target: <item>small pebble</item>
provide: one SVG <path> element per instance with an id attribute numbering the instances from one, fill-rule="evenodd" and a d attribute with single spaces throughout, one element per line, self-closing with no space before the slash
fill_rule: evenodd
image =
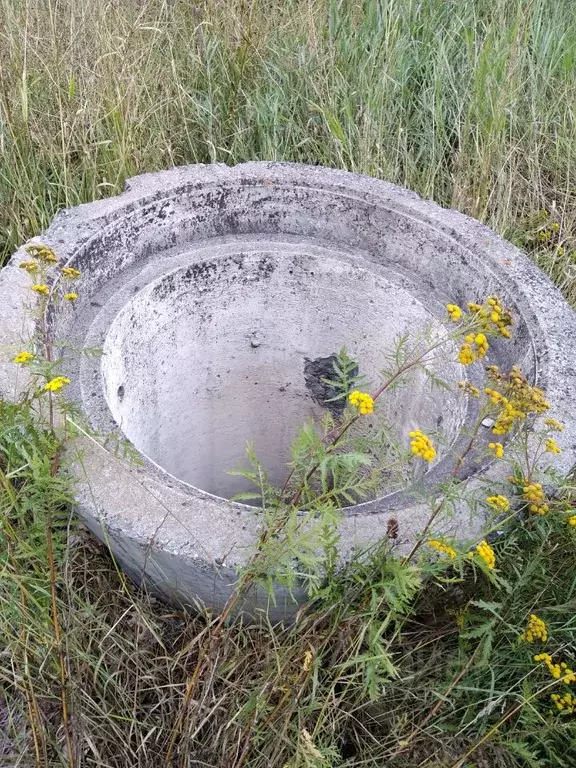
<path id="1" fill-rule="evenodd" d="M 495 422 L 493 419 L 489 418 L 485 418 L 482 422 L 482 426 L 489 428 L 494 426 Z"/>

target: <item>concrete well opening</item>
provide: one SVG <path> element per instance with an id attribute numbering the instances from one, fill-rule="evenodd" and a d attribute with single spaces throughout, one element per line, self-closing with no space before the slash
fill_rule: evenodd
<path id="1" fill-rule="evenodd" d="M 114 419 L 136 448 L 174 476 L 206 492 L 226 498 L 245 490 L 255 490 L 245 478 L 229 475 L 228 470 L 244 465 L 246 441 L 250 441 L 274 485 L 281 485 L 287 472 L 291 443 L 300 425 L 312 419 L 318 422 L 329 407 L 324 379 L 335 376 L 331 361 L 344 345 L 373 391 L 382 378 L 380 372 L 401 334 L 427 331 L 432 338 L 443 332 L 441 323 L 409 291 L 340 254 L 316 246 L 307 248 L 276 242 L 264 250 L 256 244 L 240 252 L 178 268 L 143 287 L 118 313 L 107 332 L 101 366 L 106 399 Z M 410 429 L 421 428 L 442 436 L 440 458 L 456 437 L 465 417 L 465 403 L 455 390 L 431 389 L 422 373 L 411 380 L 410 386 L 393 391 L 366 426 L 386 417 L 404 445 Z M 454 346 L 449 344 L 434 366 L 437 374 L 453 381 L 459 374 Z"/>

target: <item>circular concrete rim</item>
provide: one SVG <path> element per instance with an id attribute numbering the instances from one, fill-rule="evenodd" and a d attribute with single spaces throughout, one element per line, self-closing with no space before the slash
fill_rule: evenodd
<path id="1" fill-rule="evenodd" d="M 554 465 L 559 472 L 571 470 L 576 458 L 576 423 L 571 422 L 576 394 L 576 316 L 550 281 L 521 252 L 476 221 L 388 183 L 342 171 L 294 164 L 254 162 L 232 167 L 222 165 L 190 166 L 140 176 L 128 181 L 123 195 L 60 212 L 49 229 L 33 241 L 49 244 L 64 263 L 73 263 L 78 255 L 104 228 L 121 226 L 122 218 L 138 215 L 146 206 L 158 208 L 163 202 L 210 185 L 242 183 L 266 186 L 286 185 L 328 188 L 351 199 L 372 200 L 442 234 L 467 251 L 472 262 L 481 263 L 492 285 L 505 284 L 508 294 L 514 297 L 540 362 L 538 383 L 545 387 L 553 415 L 567 425 L 558 441 L 564 451 Z M 99 536 L 106 539 L 129 574 L 137 578 L 144 572 L 164 596 L 189 603 L 193 593 L 217 606 L 225 600 L 226 590 L 234 580 L 235 566 L 242 565 L 253 545 L 259 519 L 251 509 L 219 499 L 177 481 L 160 469 L 152 471 L 118 459 L 88 437 L 80 437 L 75 463 L 78 485 L 78 509 L 88 525 Z M 21 248 L 0 274 L 0 347 L 14 350 L 30 337 L 32 322 L 25 309 L 31 305 L 28 277 L 16 266 L 25 255 Z M 374 511 L 371 502 L 359 506 L 341 522 L 343 557 L 381 537 L 394 510 Z M 0 395 L 15 396 L 27 385 L 24 373 L 8 362 L 0 361 Z M 406 543 L 420 530 L 428 508 L 416 503 L 410 507 L 411 520 L 406 520 Z M 478 523 L 465 522 L 451 532 L 463 539 L 477 531 Z M 184 564 L 191 574 L 180 580 L 178 573 Z M 498 473 L 491 468 L 489 473 L 497 481 Z M 139 517 L 134 510 L 145 510 Z"/>

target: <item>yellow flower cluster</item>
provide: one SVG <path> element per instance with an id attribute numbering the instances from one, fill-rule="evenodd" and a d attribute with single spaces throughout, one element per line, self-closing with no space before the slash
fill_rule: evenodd
<path id="1" fill-rule="evenodd" d="M 57 376 L 45 384 L 44 389 L 47 391 L 57 392 L 58 391 L 70 383 L 69 379 L 63 376 Z"/>
<path id="2" fill-rule="evenodd" d="M 429 437 L 424 434 L 419 430 L 409 432 L 411 450 L 414 455 L 419 456 L 429 463 L 436 457 L 436 451 Z"/>
<path id="3" fill-rule="evenodd" d="M 486 370 L 493 387 L 486 387 L 484 391 L 492 404 L 502 408 L 497 415 L 492 431 L 495 434 L 506 434 L 513 427 L 515 422 L 523 420 L 528 413 L 541 413 L 546 411 L 549 407 L 543 392 L 536 387 L 530 385 L 518 367 L 514 366 L 508 374 L 503 374 L 497 366 L 488 366 Z"/>
<path id="4" fill-rule="evenodd" d="M 34 261 L 22 261 L 19 265 L 20 268 L 26 270 L 30 274 L 34 274 L 38 272 L 39 268 L 38 264 Z"/>
<path id="5" fill-rule="evenodd" d="M 488 351 L 489 347 L 486 335 L 482 332 L 477 334 L 470 334 L 466 336 L 458 354 L 458 358 L 461 364 L 466 366 L 472 364 L 475 360 L 483 358 Z"/>
<path id="6" fill-rule="evenodd" d="M 20 262 L 20 267 L 32 275 L 37 275 L 34 279 L 38 282 L 32 285 L 32 290 L 38 294 L 45 296 L 49 296 L 50 292 L 50 288 L 46 281 L 48 268 L 52 265 L 58 264 L 58 258 L 52 249 L 47 246 L 39 244 L 32 244 L 25 247 L 31 260 Z M 80 271 L 72 267 L 64 267 L 59 271 L 63 277 L 68 280 L 77 280 L 81 275 Z M 78 293 L 71 291 L 63 293 L 63 297 L 66 301 L 73 302 L 78 299 Z"/>
<path id="7" fill-rule="evenodd" d="M 546 642 L 548 638 L 548 631 L 545 622 L 534 614 L 531 614 L 527 623 L 527 626 L 525 630 L 519 637 L 519 639 L 531 643 L 537 641 Z"/>
<path id="8" fill-rule="evenodd" d="M 548 438 L 546 441 L 545 451 L 550 453 L 557 454 L 561 453 L 561 449 L 553 438 Z"/>
<path id="9" fill-rule="evenodd" d="M 566 522 L 568 525 L 576 527 L 576 514 L 574 514 L 567 518 Z"/>
<path id="10" fill-rule="evenodd" d="M 450 321 L 456 322 L 460 320 L 463 314 L 462 309 L 458 305 L 452 304 L 447 304 L 446 307 L 449 317 Z"/>
<path id="11" fill-rule="evenodd" d="M 13 362 L 22 365 L 26 365 L 34 358 L 33 354 L 27 351 L 24 351 L 19 353 L 13 358 Z"/>
<path id="12" fill-rule="evenodd" d="M 70 267 L 65 267 L 61 269 L 61 273 L 68 279 L 78 279 L 81 275 L 80 271 L 74 268 Z"/>
<path id="13" fill-rule="evenodd" d="M 54 251 L 47 246 L 39 244 L 32 244 L 27 246 L 26 247 L 26 251 L 31 257 L 47 264 L 54 264 L 58 263 L 58 259 Z"/>
<path id="14" fill-rule="evenodd" d="M 550 698 L 557 708 L 560 711 L 567 714 L 576 714 L 576 696 L 569 692 L 563 695 L 557 694 L 552 694 Z"/>
<path id="15" fill-rule="evenodd" d="M 491 442 L 488 446 L 491 453 L 497 458 L 502 458 L 504 454 L 504 449 L 502 444 L 498 442 Z"/>
<path id="16" fill-rule="evenodd" d="M 374 407 L 374 400 L 368 393 L 364 393 L 356 390 L 349 394 L 349 400 L 352 405 L 358 408 L 359 412 L 363 415 L 373 413 Z"/>
<path id="17" fill-rule="evenodd" d="M 457 384 L 458 388 L 463 392 L 473 397 L 479 397 L 480 393 L 479 389 L 473 385 L 468 381 L 458 381 Z"/>
<path id="18" fill-rule="evenodd" d="M 512 317 L 509 311 L 504 309 L 499 298 L 495 296 L 488 298 L 485 303 L 481 305 L 471 302 L 468 303 L 468 307 L 471 312 L 476 314 L 479 319 L 484 330 L 494 333 L 498 333 L 507 338 L 511 338 L 511 333 L 509 329 L 512 324 Z"/>
<path id="19" fill-rule="evenodd" d="M 561 679 L 564 683 L 568 684 L 576 682 L 576 673 L 568 667 L 566 663 L 555 663 L 550 655 L 546 653 L 534 655 L 534 662 L 543 662 L 547 667 L 551 675 L 555 679 Z"/>
<path id="20" fill-rule="evenodd" d="M 431 539 L 427 543 L 429 547 L 447 555 L 449 558 L 454 559 L 456 556 L 456 550 L 450 546 L 438 540 Z"/>
<path id="21" fill-rule="evenodd" d="M 549 506 L 546 502 L 545 495 L 542 485 L 539 483 L 531 483 L 522 487 L 522 497 L 528 504 L 529 511 L 536 514 L 545 515 L 549 512 Z"/>
<path id="22" fill-rule="evenodd" d="M 503 512 L 508 512 L 510 505 L 508 498 L 502 495 L 495 495 L 486 498 L 488 504 L 494 508 Z"/>
<path id="23" fill-rule="evenodd" d="M 478 555 L 485 563 L 490 570 L 494 569 L 496 563 L 494 550 L 492 548 L 484 539 L 481 543 L 476 546 L 476 551 Z"/>
<path id="24" fill-rule="evenodd" d="M 564 428 L 560 422 L 553 418 L 548 418 L 544 420 L 544 424 L 551 430 L 561 432 Z"/>

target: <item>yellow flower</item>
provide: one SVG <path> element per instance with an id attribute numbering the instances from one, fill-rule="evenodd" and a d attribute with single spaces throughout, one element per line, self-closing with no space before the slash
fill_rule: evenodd
<path id="1" fill-rule="evenodd" d="M 488 446 L 489 449 L 496 458 L 502 458 L 504 454 L 504 449 L 501 443 L 497 442 L 498 443 L 491 442 Z"/>
<path id="2" fill-rule="evenodd" d="M 31 257 L 50 264 L 54 264 L 58 262 L 58 258 L 52 249 L 44 245 L 31 244 L 31 245 L 26 246 L 26 251 Z"/>
<path id="3" fill-rule="evenodd" d="M 44 389 L 47 391 L 57 392 L 58 391 L 71 382 L 68 378 L 61 376 L 57 376 L 45 384 Z"/>
<path id="4" fill-rule="evenodd" d="M 473 385 L 468 381 L 458 381 L 457 384 L 458 388 L 465 393 L 477 398 L 480 394 L 478 388 Z"/>
<path id="5" fill-rule="evenodd" d="M 476 359 L 476 355 L 471 346 L 471 345 L 466 342 L 462 344 L 458 354 L 458 359 L 461 364 L 465 366 L 471 365 Z"/>
<path id="6" fill-rule="evenodd" d="M 576 527 L 576 514 L 574 514 L 569 517 L 566 520 L 567 525 Z"/>
<path id="7" fill-rule="evenodd" d="M 551 430 L 561 432 L 564 428 L 560 422 L 553 418 L 548 418 L 544 420 L 544 424 Z"/>
<path id="8" fill-rule="evenodd" d="M 568 684 L 576 682 L 576 675 L 573 670 L 570 669 L 565 662 L 555 663 L 550 655 L 546 653 L 536 654 L 533 658 L 535 662 L 543 662 L 547 667 L 551 675 L 555 679 L 561 679 L 564 683 Z"/>
<path id="9" fill-rule="evenodd" d="M 64 299 L 69 301 L 72 302 L 76 301 L 78 298 L 78 294 L 73 292 L 69 292 L 71 293 L 65 293 L 63 297 Z"/>
<path id="10" fill-rule="evenodd" d="M 359 412 L 363 415 L 373 413 L 374 407 L 374 400 L 368 393 L 364 393 L 356 390 L 349 394 L 348 398 L 351 404 L 358 408 Z"/>
<path id="11" fill-rule="evenodd" d="M 32 286 L 32 290 L 42 295 L 48 295 L 49 293 L 49 286 L 45 284 L 36 284 Z"/>
<path id="12" fill-rule="evenodd" d="M 436 451 L 429 437 L 424 434 L 419 430 L 409 432 L 411 450 L 414 455 L 422 457 L 425 461 L 430 462 L 436 457 Z"/>
<path id="13" fill-rule="evenodd" d="M 509 500 L 505 496 L 501 495 L 491 496 L 486 499 L 487 503 L 494 508 L 503 512 L 507 512 L 509 510 L 510 504 Z"/>
<path id="14" fill-rule="evenodd" d="M 531 643 L 537 641 L 546 642 L 548 638 L 548 631 L 545 622 L 534 614 L 530 614 L 525 631 L 519 636 L 519 639 Z"/>
<path id="15" fill-rule="evenodd" d="M 26 270 L 28 273 L 33 274 L 35 273 L 40 269 L 37 263 L 33 261 L 22 261 L 19 265 L 20 268 Z"/>
<path id="16" fill-rule="evenodd" d="M 494 385 L 484 390 L 488 397 L 491 404 L 501 406 L 501 411 L 497 414 L 492 433 L 500 435 L 509 432 L 517 421 L 523 421 L 528 413 L 541 413 L 547 410 L 549 406 L 541 390 L 529 384 L 525 376 L 518 367 L 514 366 L 508 374 L 503 374 L 497 366 L 488 366 L 486 370 L 488 377 Z"/>
<path id="17" fill-rule="evenodd" d="M 485 356 L 489 348 L 487 338 L 484 333 L 480 333 L 475 336 L 474 342 L 478 349 L 478 357 L 481 358 Z"/>
<path id="18" fill-rule="evenodd" d="M 492 388 L 486 387 L 484 390 L 484 392 L 488 397 L 492 404 L 501 404 L 505 405 L 508 401 L 501 393 L 496 390 Z"/>
<path id="19" fill-rule="evenodd" d="M 495 555 L 494 551 L 490 545 L 484 540 L 476 546 L 476 552 L 480 558 L 484 561 L 486 565 L 490 570 L 494 569 L 495 565 Z"/>
<path id="20" fill-rule="evenodd" d="M 458 354 L 459 361 L 464 365 L 469 365 L 477 359 L 480 359 L 484 357 L 488 351 L 489 347 L 486 335 L 482 332 L 477 334 L 470 334 L 466 336 Z"/>
<path id="21" fill-rule="evenodd" d="M 569 692 L 563 695 L 557 694 L 552 694 L 550 698 L 560 712 L 567 714 L 576 714 L 576 696 Z"/>
<path id="22" fill-rule="evenodd" d="M 22 365 L 24 365 L 28 363 L 34 358 L 33 354 L 27 351 L 24 351 L 19 353 L 13 358 L 13 362 Z"/>
<path id="23" fill-rule="evenodd" d="M 447 555 L 450 559 L 454 559 L 456 556 L 456 550 L 450 546 L 438 540 L 430 540 L 426 543 L 429 547 Z"/>
<path id="24" fill-rule="evenodd" d="M 545 451 L 550 453 L 557 454 L 561 453 L 561 449 L 553 438 L 546 439 L 546 444 Z"/>
<path id="25" fill-rule="evenodd" d="M 471 302 L 468 303 L 469 310 L 476 315 L 480 322 L 483 330 L 490 333 L 498 333 L 507 338 L 511 338 L 511 333 L 508 327 L 512 325 L 512 315 L 508 310 L 504 309 L 499 298 L 495 296 L 487 298 L 483 305 Z"/>
<path id="26" fill-rule="evenodd" d="M 539 483 L 532 483 L 522 487 L 522 497 L 528 504 L 529 511 L 541 515 L 546 515 L 549 510 L 549 505 L 545 501 L 545 494 L 541 484 Z"/>
<path id="27" fill-rule="evenodd" d="M 61 269 L 61 273 L 67 278 L 72 279 L 78 279 L 81 275 L 80 271 L 74 268 L 70 267 L 65 267 Z"/>
<path id="28" fill-rule="evenodd" d="M 450 321 L 456 322 L 461 319 L 462 315 L 462 309 L 458 305 L 452 304 L 447 304 L 446 307 L 449 317 Z"/>

